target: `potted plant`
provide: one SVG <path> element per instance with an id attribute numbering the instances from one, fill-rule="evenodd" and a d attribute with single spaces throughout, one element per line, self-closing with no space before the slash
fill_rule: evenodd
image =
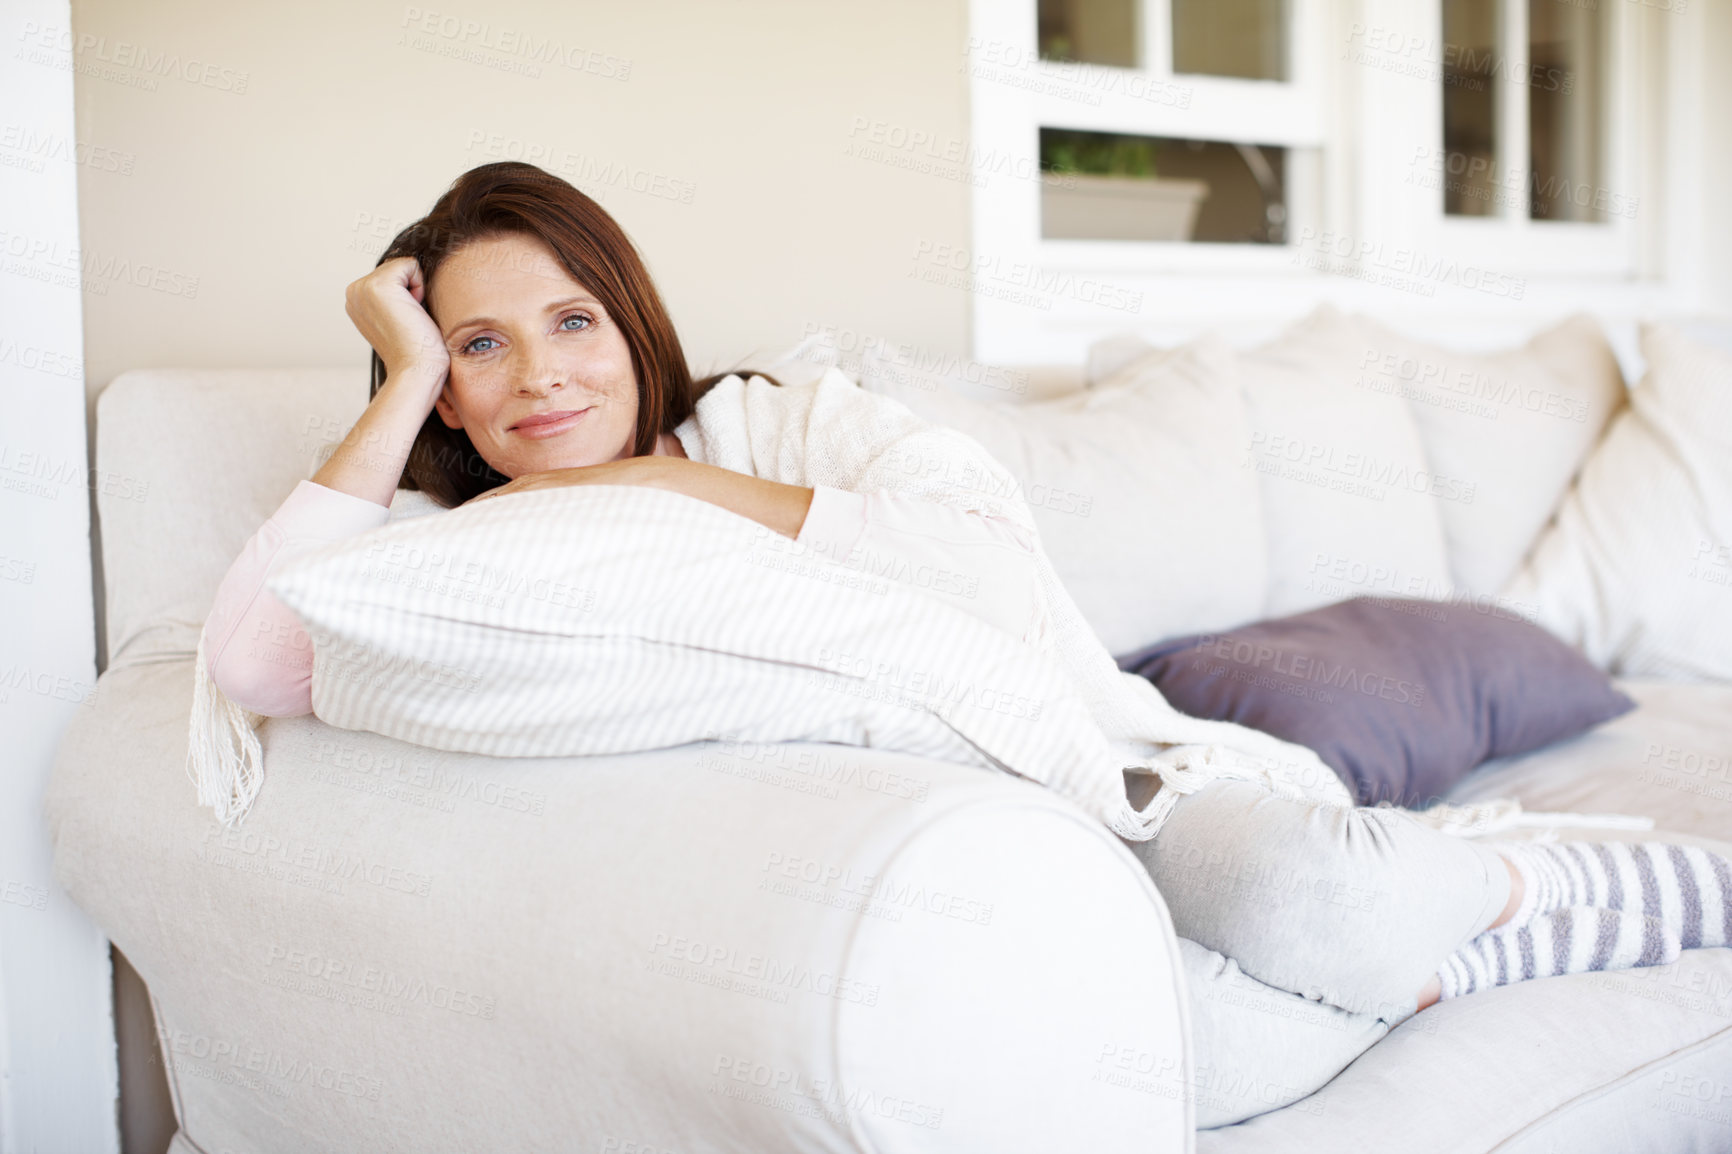
<path id="1" fill-rule="evenodd" d="M 1202 201 L 1208 197 L 1208 182 L 1200 180 L 1160 178 L 1155 172 L 1155 140 L 1095 133 L 1043 130 L 1041 149 L 1042 185 L 1042 237 L 1049 239 L 1097 239 L 1183 242 L 1191 238 Z"/>

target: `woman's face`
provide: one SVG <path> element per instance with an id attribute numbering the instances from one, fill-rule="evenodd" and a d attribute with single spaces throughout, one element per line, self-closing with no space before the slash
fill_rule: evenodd
<path id="1" fill-rule="evenodd" d="M 468 243 L 438 266 L 427 295 L 429 309 L 440 328 L 450 354 L 450 375 L 435 408 L 448 427 L 464 429 L 482 458 L 505 477 L 602 463 L 632 456 L 639 403 L 636 378 L 627 341 L 603 307 L 584 286 L 572 278 L 547 245 L 533 236 L 512 233 Z"/>

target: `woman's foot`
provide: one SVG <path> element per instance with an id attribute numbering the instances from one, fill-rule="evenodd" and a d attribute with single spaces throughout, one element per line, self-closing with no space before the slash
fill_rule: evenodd
<path id="1" fill-rule="evenodd" d="M 1656 919 L 1679 939 L 1684 949 L 1732 945 L 1732 860 L 1699 848 L 1658 842 L 1573 842 L 1508 844 L 1497 847 L 1521 880 L 1523 892 L 1512 915 L 1493 924 L 1495 928 L 1507 922 L 1519 925 L 1568 906 L 1596 906 Z"/>
<path id="2" fill-rule="evenodd" d="M 1656 918 L 1599 907 L 1571 906 L 1483 933 L 1446 959 L 1436 979 L 1437 1001 L 1531 978 L 1669 964 L 1677 959 L 1682 948 L 1679 935 Z"/>

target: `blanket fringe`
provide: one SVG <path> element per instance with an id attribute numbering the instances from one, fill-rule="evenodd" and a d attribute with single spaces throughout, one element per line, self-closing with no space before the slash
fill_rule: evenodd
<path id="1" fill-rule="evenodd" d="M 1421 811 L 1405 811 L 1418 821 L 1445 834 L 1467 838 L 1484 837 L 1521 829 L 1552 831 L 1561 828 L 1591 828 L 1634 831 L 1651 830 L 1656 825 L 1652 818 L 1633 815 L 1560 811 L 1530 812 L 1524 810 L 1519 800 L 1504 798 L 1459 805 L 1440 804 Z"/>
<path id="2" fill-rule="evenodd" d="M 1159 832 L 1180 798 L 1197 791 L 1213 779 L 1194 771 L 1194 766 L 1207 764 L 1214 747 L 1203 749 L 1189 747 L 1175 751 L 1163 762 L 1127 767 L 1139 772 L 1152 773 L 1162 782 L 1154 795 L 1141 811 L 1134 809 L 1127 798 L 1123 798 L 1105 814 L 1105 823 L 1124 840 L 1136 842 L 1152 840 Z"/>
<path id="3" fill-rule="evenodd" d="M 1570 828 L 1642 831 L 1654 829 L 1656 821 L 1644 816 L 1564 811 L 1526 812 L 1518 799 L 1504 798 L 1458 805 L 1440 804 L 1421 811 L 1402 810 L 1416 821 L 1447 835 L 1468 838 L 1488 837 L 1516 830 L 1538 830 L 1537 840 L 1555 840 L 1557 829 Z M 1198 779 L 1173 766 L 1163 766 L 1163 784 L 1143 810 L 1134 810 L 1127 800 L 1114 807 L 1105 820 L 1114 833 L 1129 841 L 1146 841 L 1156 836 L 1180 798 L 1207 784 L 1207 779 Z M 1376 808 L 1397 808 L 1384 803 Z"/>
<path id="4" fill-rule="evenodd" d="M 262 715 L 251 713 L 228 699 L 209 677 L 202 630 L 195 661 L 193 698 L 189 729 L 187 774 L 197 787 L 198 804 L 211 806 L 218 820 L 226 827 L 239 823 L 262 787 L 262 746 L 255 729 Z"/>

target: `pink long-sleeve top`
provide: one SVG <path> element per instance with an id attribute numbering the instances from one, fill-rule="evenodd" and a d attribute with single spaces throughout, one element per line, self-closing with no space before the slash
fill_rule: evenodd
<path id="1" fill-rule="evenodd" d="M 862 494 L 819 484 L 795 542 L 878 580 L 902 582 L 946 600 L 1021 639 L 1032 640 L 1040 632 L 1045 611 L 1040 601 L 1034 542 L 1012 521 L 879 490 Z M 265 588 L 266 579 L 282 564 L 300 553 L 378 528 L 392 518 L 389 508 L 304 479 L 247 543 L 221 583 L 205 627 L 207 669 L 214 684 L 236 705 L 266 716 L 292 716 L 311 713 L 312 646 L 299 617 Z"/>

